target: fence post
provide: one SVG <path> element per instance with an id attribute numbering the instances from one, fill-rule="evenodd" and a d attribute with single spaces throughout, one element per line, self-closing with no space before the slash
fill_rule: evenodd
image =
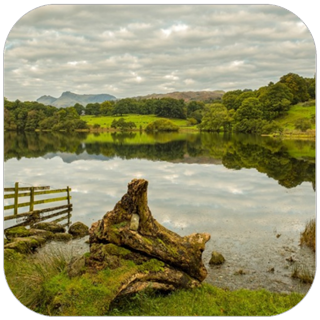
<path id="1" fill-rule="evenodd" d="M 68 185 L 67 187 L 67 200 L 69 206 L 70 204 L 70 189 Z"/>
<path id="2" fill-rule="evenodd" d="M 70 211 L 71 213 L 70 206 L 70 190 L 68 185 L 67 187 L 67 194 L 68 210 L 68 228 L 70 225 Z"/>
<path id="3" fill-rule="evenodd" d="M 31 187 L 30 190 L 30 204 L 29 211 L 33 211 L 34 209 L 34 187 Z"/>
<path id="4" fill-rule="evenodd" d="M 14 215 L 17 215 L 18 213 L 18 196 L 19 182 L 16 182 L 15 185 L 15 189 L 14 193 L 15 191 L 14 198 Z"/>

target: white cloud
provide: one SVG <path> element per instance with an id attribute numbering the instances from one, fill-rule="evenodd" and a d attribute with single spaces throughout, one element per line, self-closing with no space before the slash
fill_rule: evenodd
<path id="1" fill-rule="evenodd" d="M 184 82 L 186 85 L 192 85 L 195 81 L 192 79 L 185 79 Z"/>
<path id="2" fill-rule="evenodd" d="M 161 29 L 161 30 L 165 36 L 169 36 L 173 33 L 176 33 L 186 31 L 188 28 L 188 26 L 184 24 L 180 24 L 176 25 L 173 25 L 170 27 L 166 29 Z"/>
<path id="3" fill-rule="evenodd" d="M 88 62 L 86 61 L 70 61 L 68 62 L 67 63 L 67 64 L 72 66 L 76 66 L 80 64 L 85 64 Z"/>
<path id="4" fill-rule="evenodd" d="M 170 75 L 165 75 L 164 77 L 165 79 L 174 80 L 174 81 L 179 80 L 179 77 L 175 75 L 174 71 L 173 73 L 169 74 Z"/>
<path id="5" fill-rule="evenodd" d="M 228 90 L 249 88 L 254 89 L 267 84 L 271 81 L 276 82 L 281 76 L 290 72 L 294 72 L 311 78 L 315 72 L 315 49 L 313 39 L 303 22 L 293 14 L 280 7 L 269 6 L 177 5 L 164 6 L 148 5 L 110 5 L 98 6 L 57 5 L 40 7 L 28 13 L 20 19 L 12 29 L 5 44 L 4 64 L 5 96 L 10 100 L 34 100 L 45 94 L 59 97 L 62 91 L 84 88 L 82 93 L 100 92 L 104 94 L 109 87 L 118 98 L 173 91 L 216 89 Z M 34 78 L 43 80 L 34 84 Z M 136 72 L 134 77 L 129 71 Z"/>

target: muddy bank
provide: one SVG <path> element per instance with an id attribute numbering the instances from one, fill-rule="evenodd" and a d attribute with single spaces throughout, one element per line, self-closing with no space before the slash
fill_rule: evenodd
<path id="1" fill-rule="evenodd" d="M 291 277 L 295 265 L 302 266 L 312 274 L 315 274 L 315 255 L 311 248 L 299 246 L 299 232 L 284 232 L 280 233 L 275 230 L 260 234 L 259 239 L 254 239 L 255 233 L 246 235 L 236 235 L 218 239 L 213 235 L 212 239 L 207 243 L 207 247 L 203 254 L 203 258 L 208 274 L 204 282 L 208 283 L 221 288 L 227 288 L 231 290 L 243 289 L 250 289 L 254 290 L 263 288 L 273 292 L 297 292 L 306 294 L 311 286 Z M 66 243 L 53 241 L 48 243 L 43 247 L 38 249 L 38 255 L 46 254 L 53 251 L 63 252 L 69 257 L 80 256 L 89 251 L 88 236 L 83 238 L 72 240 Z M 211 253 L 214 249 L 218 250 L 222 253 L 226 260 L 222 265 L 214 266 L 209 264 Z"/>
<path id="2" fill-rule="evenodd" d="M 280 233 L 275 230 L 271 231 L 266 231 L 262 234 L 258 234 L 253 231 L 248 234 L 237 234 L 219 239 L 213 235 L 211 241 L 207 244 L 207 248 L 203 255 L 206 267 L 208 271 L 208 275 L 205 281 L 215 286 L 232 290 L 244 288 L 249 289 L 258 289 L 263 288 L 275 292 L 292 292 L 307 293 L 312 284 L 302 283 L 299 279 L 295 279 L 291 277 L 293 270 L 297 267 L 301 268 L 313 276 L 315 273 L 315 255 L 312 249 L 305 246 L 299 246 L 299 240 L 300 232 L 284 231 Z M 212 248 L 214 248 L 223 254 L 226 260 L 224 264 L 217 266 L 208 265 L 211 255 Z"/>

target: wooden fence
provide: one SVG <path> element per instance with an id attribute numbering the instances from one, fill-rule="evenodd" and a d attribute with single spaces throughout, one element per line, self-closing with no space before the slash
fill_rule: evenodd
<path id="1" fill-rule="evenodd" d="M 27 220 L 31 219 L 39 221 L 51 218 L 72 211 L 72 205 L 70 201 L 72 197 L 70 196 L 71 188 L 67 187 L 64 189 L 60 189 L 50 190 L 50 186 L 26 187 L 19 187 L 19 183 L 17 181 L 14 188 L 4 188 L 4 199 L 13 199 L 13 204 L 5 205 L 3 210 L 13 209 L 13 214 L 4 216 L 5 221 L 13 219 L 24 218 Z M 44 204 L 59 201 L 66 201 L 67 204 L 43 209 L 35 210 L 35 206 L 40 204 Z M 57 193 L 66 193 L 66 196 L 44 199 L 36 200 L 36 196 L 51 194 L 55 194 Z M 19 202 L 19 198 L 23 197 L 28 197 L 30 201 L 26 202 Z M 19 208 L 28 207 L 28 212 L 19 213 Z M 42 217 L 41 214 L 49 212 L 57 211 L 58 209 L 59 211 L 46 216 L 47 217 Z M 65 219 L 63 218 L 58 220 Z"/>

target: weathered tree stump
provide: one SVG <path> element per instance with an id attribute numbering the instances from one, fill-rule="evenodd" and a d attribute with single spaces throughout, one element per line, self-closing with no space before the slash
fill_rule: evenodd
<path id="1" fill-rule="evenodd" d="M 123 280 L 117 290 L 117 294 L 122 294 L 136 292 L 148 287 L 165 290 L 173 290 L 177 288 L 187 288 L 198 286 L 206 277 L 207 271 L 202 261 L 202 253 L 205 247 L 205 243 L 210 239 L 210 235 L 197 233 L 182 237 L 159 224 L 153 217 L 147 203 L 147 193 L 148 181 L 141 179 L 134 179 L 128 185 L 128 191 L 116 205 L 113 210 L 106 213 L 102 219 L 92 225 L 90 232 L 90 255 L 86 262 L 88 267 L 97 270 L 105 268 L 117 269 L 123 260 L 133 261 L 137 268 Z"/>

